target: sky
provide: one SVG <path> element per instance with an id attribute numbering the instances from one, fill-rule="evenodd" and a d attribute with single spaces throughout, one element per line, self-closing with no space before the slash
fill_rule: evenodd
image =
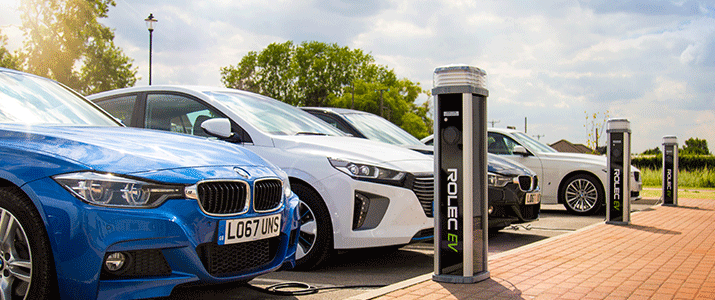
<path id="1" fill-rule="evenodd" d="M 221 86 L 220 68 L 235 65 L 250 51 L 259 52 L 271 43 L 315 41 L 362 49 L 400 77 L 419 83 L 424 90 L 432 91 L 434 69 L 444 65 L 461 64 L 478 67 L 487 73 L 487 113 L 489 126 L 501 127 L 512 126 L 548 144 L 562 140 L 586 144 L 594 113 L 598 113 L 597 122 L 604 123 L 605 116 L 628 119 L 631 130 L 631 152 L 636 153 L 662 146 L 663 136 L 676 136 L 681 147 L 688 138 L 706 139 L 711 153 L 715 151 L 715 1 L 686 0 L 674 1 L 651 0 L 619 1 L 592 0 L 566 1 L 521 0 L 517 1 L 413 0 L 361 1 L 298 0 L 288 1 L 242 0 L 164 1 L 115 0 L 117 4 L 101 22 L 114 30 L 116 44 L 131 58 L 141 78 L 136 85 L 148 85 L 149 33 L 144 21 L 150 13 L 158 20 L 152 37 L 152 84 L 193 84 Z M 20 29 L 19 0 L 0 0 L 0 32 L 8 38 L 6 48 L 19 50 L 25 37 Z M 416 102 L 433 101 L 426 95 L 421 95 Z M 605 133 L 598 144 L 606 145 Z"/>

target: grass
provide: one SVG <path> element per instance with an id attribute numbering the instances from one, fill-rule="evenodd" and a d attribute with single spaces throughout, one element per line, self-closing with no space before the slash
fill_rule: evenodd
<path id="1" fill-rule="evenodd" d="M 715 170 L 705 168 L 695 171 L 680 171 L 678 174 L 678 188 L 691 188 L 695 189 L 708 188 L 715 188 Z M 643 184 L 646 187 L 662 187 L 662 169 L 653 170 L 655 169 L 644 168 L 640 170 Z"/>
<path id="2" fill-rule="evenodd" d="M 678 193 L 678 198 L 699 199 L 706 199 L 715 200 L 715 189 L 710 188 L 708 189 L 696 189 L 680 188 L 679 186 Z M 644 198 L 660 198 L 662 195 L 662 187 L 645 187 L 641 192 L 641 196 Z"/>
<path id="3" fill-rule="evenodd" d="M 705 199 L 711 199 L 715 200 L 715 170 L 705 169 L 694 171 L 680 171 L 678 174 L 678 198 Z M 640 170 L 644 188 L 640 195 L 645 198 L 658 198 L 662 196 L 662 169 L 653 170 L 645 168 Z"/>

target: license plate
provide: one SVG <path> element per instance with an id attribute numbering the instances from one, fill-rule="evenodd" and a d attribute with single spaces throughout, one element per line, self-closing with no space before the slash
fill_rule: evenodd
<path id="1" fill-rule="evenodd" d="M 540 203 L 540 198 L 541 194 L 539 193 L 527 193 L 526 195 L 525 204 L 527 205 L 536 204 Z"/>
<path id="2" fill-rule="evenodd" d="M 232 244 L 253 241 L 277 236 L 280 234 L 281 220 L 281 215 L 279 214 L 274 215 L 243 219 L 223 220 L 219 221 L 218 235 L 218 245 Z"/>

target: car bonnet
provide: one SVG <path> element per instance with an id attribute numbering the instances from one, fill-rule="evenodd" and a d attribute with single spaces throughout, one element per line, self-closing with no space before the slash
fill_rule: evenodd
<path id="1" fill-rule="evenodd" d="M 353 137 L 325 136 L 302 136 L 274 136 L 274 142 L 276 147 L 297 153 L 303 153 L 306 155 L 318 155 L 330 158 L 349 160 L 362 163 L 377 164 L 381 166 L 401 171 L 405 171 L 413 173 L 433 173 L 434 166 L 432 156 L 425 155 L 409 149 L 389 144 Z"/>
<path id="2" fill-rule="evenodd" d="M 1 143 L 9 147 L 15 147 L 73 161 L 90 169 L 106 172 L 125 174 L 133 174 L 152 171 L 182 168 L 191 168 L 213 166 L 272 166 L 257 155 L 241 147 L 220 141 L 152 130 L 118 127 L 41 126 L 1 125 L 0 130 Z"/>
<path id="3" fill-rule="evenodd" d="M 523 165 L 517 162 L 489 153 L 488 154 L 488 171 L 504 175 L 510 175 L 514 176 L 523 175 L 535 175 L 537 174 Z"/>

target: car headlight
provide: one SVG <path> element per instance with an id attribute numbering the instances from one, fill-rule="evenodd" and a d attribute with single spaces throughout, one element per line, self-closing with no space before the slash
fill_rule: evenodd
<path id="1" fill-rule="evenodd" d="M 137 208 L 145 208 L 156 207 L 168 199 L 173 198 L 184 198 L 184 185 L 172 185 L 148 182 L 109 174 L 90 172 L 80 172 L 58 175 L 52 178 L 69 191 L 76 197 L 90 204 L 103 206 Z"/>
<path id="2" fill-rule="evenodd" d="M 488 185 L 490 186 L 501 187 L 505 186 L 510 183 L 517 183 L 518 185 L 518 178 L 516 177 L 508 177 L 493 173 L 488 173 Z"/>
<path id="3" fill-rule="evenodd" d="M 352 162 L 339 159 L 328 158 L 331 165 L 342 172 L 356 179 L 361 180 L 373 181 L 392 184 L 399 184 L 405 176 L 405 172 L 398 171 L 363 163 Z"/>
<path id="4" fill-rule="evenodd" d="M 279 176 L 281 180 L 283 183 L 283 192 L 286 199 L 290 197 L 292 194 L 292 190 L 291 190 L 289 178 L 286 172 L 281 169 L 275 169 L 275 171 Z"/>

